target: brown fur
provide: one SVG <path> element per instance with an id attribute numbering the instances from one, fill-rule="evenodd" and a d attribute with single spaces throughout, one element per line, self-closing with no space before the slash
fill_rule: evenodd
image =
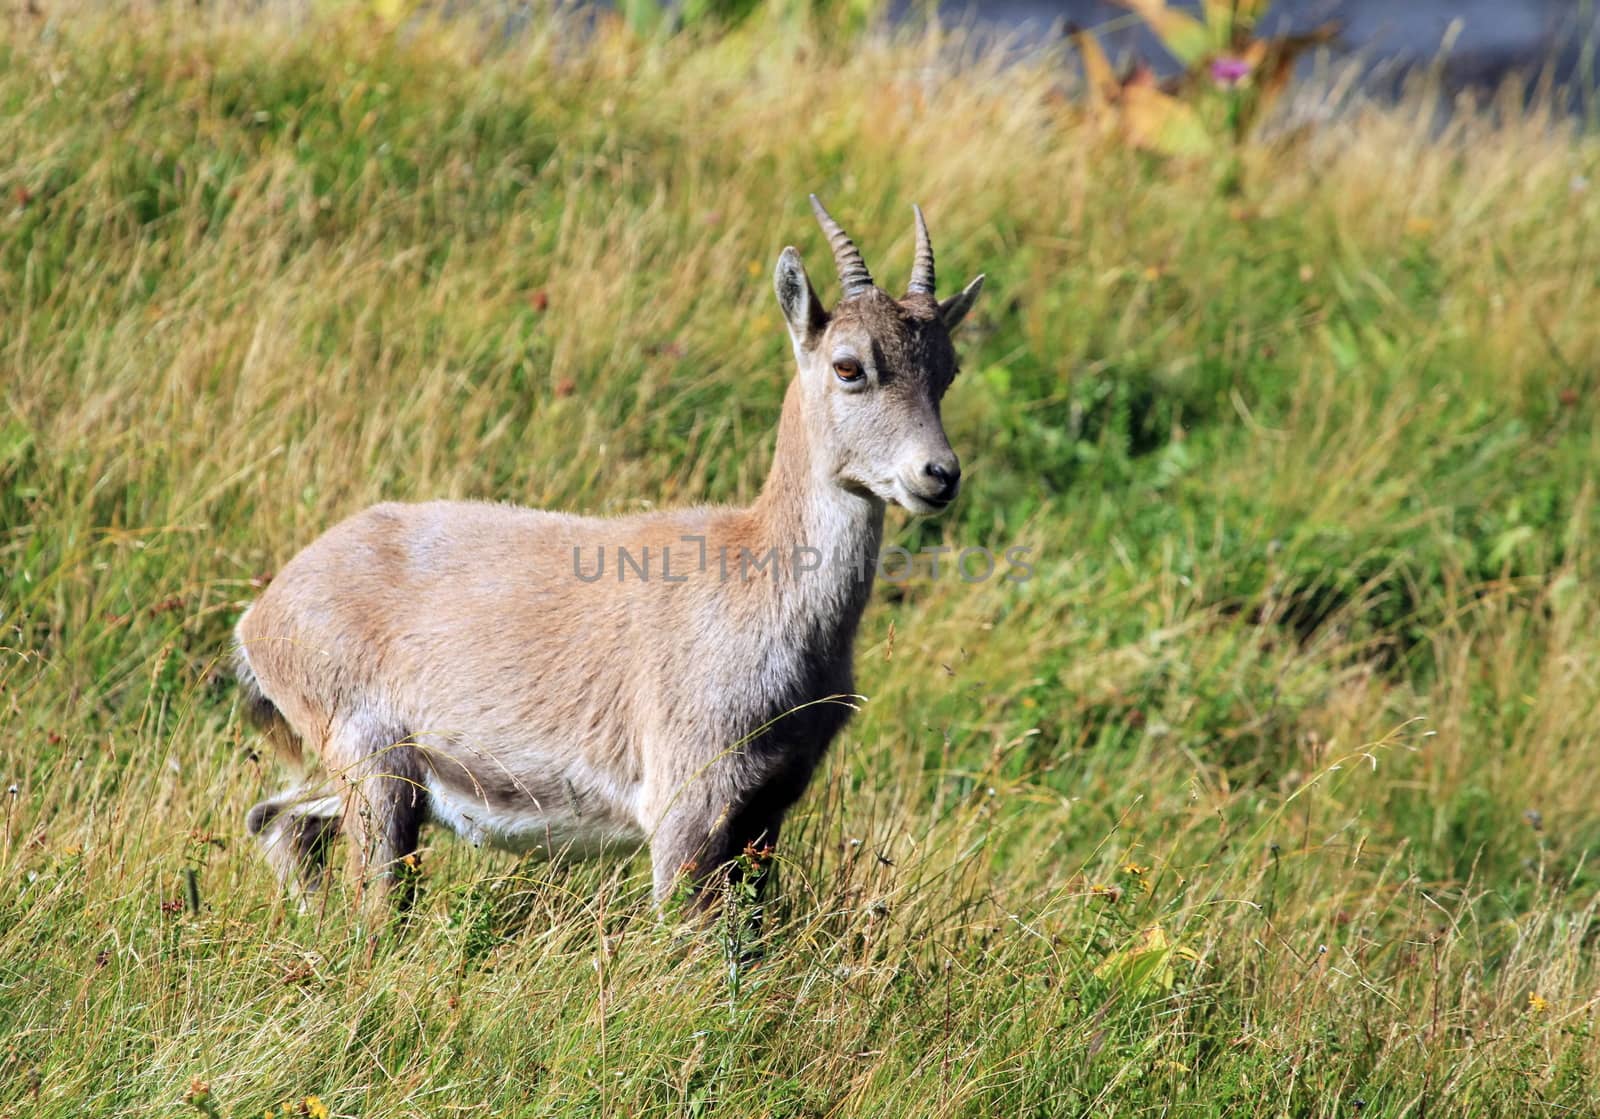
<path id="1" fill-rule="evenodd" d="M 782 819 L 852 710 L 852 644 L 877 558 L 886 501 L 930 513 L 952 498 L 958 467 L 941 428 L 938 402 L 957 372 L 949 331 L 970 306 L 981 279 L 942 305 L 925 293 L 897 300 L 874 287 L 824 312 L 793 249 L 784 250 L 774 280 L 800 368 L 786 395 L 771 474 L 750 508 L 697 508 L 606 520 L 476 502 L 377 505 L 336 526 L 293 558 L 238 623 L 238 660 L 247 706 L 293 756 L 297 744 L 323 763 L 337 802 L 321 788 L 293 791 L 252 811 L 251 822 L 292 890 L 313 890 L 327 846 L 337 830 L 350 838 L 358 884 L 379 898 L 393 891 L 395 863 L 415 850 L 420 825 L 437 818 L 471 838 L 551 855 L 649 843 L 658 899 L 682 871 L 701 883 L 754 842 L 775 843 Z M 617 571 L 620 550 L 649 559 L 649 578 Z M 861 382 L 844 384 L 833 368 L 843 355 L 860 362 Z M 758 573 L 740 559 L 774 552 L 778 562 Z M 815 548 L 825 559 L 815 571 L 796 549 Z M 584 581 L 598 554 L 606 557 L 603 577 Z"/>

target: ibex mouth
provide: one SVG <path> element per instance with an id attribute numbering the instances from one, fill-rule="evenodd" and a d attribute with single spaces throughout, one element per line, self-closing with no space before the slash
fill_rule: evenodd
<path id="1" fill-rule="evenodd" d="M 896 502 L 914 514 L 929 515 L 941 512 L 951 504 L 961 490 L 961 472 L 959 463 L 952 454 L 926 462 L 915 478 L 902 474 L 895 480 Z M 929 481 L 937 482 L 937 488 L 927 488 Z"/>
<path id="2" fill-rule="evenodd" d="M 918 515 L 932 515 L 942 512 L 952 504 L 956 495 L 952 492 L 949 496 L 939 495 L 930 495 L 917 492 L 902 484 L 897 495 L 897 504 L 911 513 Z"/>

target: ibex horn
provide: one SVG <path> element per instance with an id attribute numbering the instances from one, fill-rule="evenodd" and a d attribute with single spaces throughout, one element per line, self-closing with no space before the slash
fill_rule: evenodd
<path id="1" fill-rule="evenodd" d="M 934 295 L 936 286 L 934 255 L 924 216 L 919 206 L 914 204 L 916 239 L 914 262 L 912 275 L 906 294 L 917 294 Z"/>
<path id="2" fill-rule="evenodd" d="M 810 194 L 810 204 L 831 246 L 845 300 L 872 288 L 873 282 L 859 251 L 846 233 L 828 213 L 815 194 Z"/>

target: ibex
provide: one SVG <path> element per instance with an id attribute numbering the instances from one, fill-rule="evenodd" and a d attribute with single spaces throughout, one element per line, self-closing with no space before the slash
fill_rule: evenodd
<path id="1" fill-rule="evenodd" d="M 319 885 L 333 840 L 349 840 L 357 893 L 366 902 L 403 901 L 421 825 L 437 821 L 476 843 L 553 857 L 649 847 L 658 904 L 685 876 L 697 902 L 747 848 L 775 844 L 781 823 L 852 710 L 854 639 L 876 566 L 887 503 L 924 515 L 944 510 L 957 495 L 961 470 L 941 424 L 940 401 L 958 371 L 950 334 L 975 303 L 983 275 L 943 302 L 936 298 L 934 256 L 921 208 L 915 208 L 915 262 L 906 295 L 898 300 L 874 284 L 857 247 L 813 195 L 810 202 L 834 253 L 843 299 L 826 311 L 793 246 L 779 255 L 773 281 L 798 368 L 785 396 L 770 475 L 749 508 L 705 507 L 601 519 L 482 502 L 380 503 L 335 526 L 289 561 L 237 624 L 236 670 L 249 711 L 294 763 L 306 748 L 323 764 L 322 778 L 254 806 L 246 819 L 285 886 L 302 903 Z"/>

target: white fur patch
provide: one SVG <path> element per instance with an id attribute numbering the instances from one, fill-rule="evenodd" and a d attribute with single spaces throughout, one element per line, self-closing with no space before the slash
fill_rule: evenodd
<path id="1" fill-rule="evenodd" d="M 296 817 L 339 818 L 342 813 L 341 801 L 335 794 L 323 797 L 296 801 L 288 805 L 284 810 L 281 818 Z"/>
<path id="2" fill-rule="evenodd" d="M 586 815 L 573 810 L 576 806 L 566 803 L 541 806 L 531 800 L 505 805 L 488 804 L 482 797 L 464 796 L 430 777 L 426 781 L 433 821 L 449 828 L 476 846 L 488 846 L 523 854 L 581 859 L 612 853 L 624 853 L 639 849 L 646 837 L 635 825 L 619 823 L 614 817 L 598 812 Z"/>

